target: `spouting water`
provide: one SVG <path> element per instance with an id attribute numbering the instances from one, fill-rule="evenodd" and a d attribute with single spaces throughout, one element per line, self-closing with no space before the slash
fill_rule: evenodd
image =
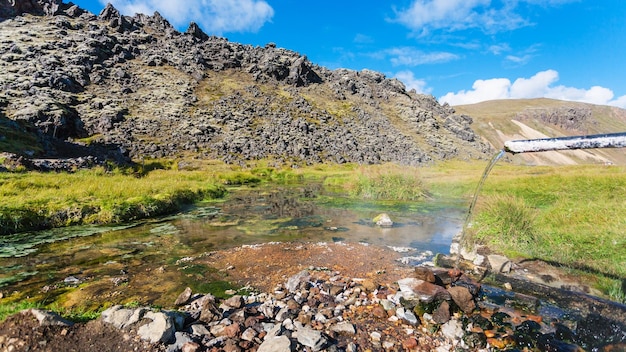
<path id="1" fill-rule="evenodd" d="M 473 212 L 475 206 L 480 192 L 489 174 L 497 162 L 505 155 L 506 151 L 502 149 L 491 159 L 489 163 L 485 169 L 479 182 L 476 188 L 471 202 L 469 208 L 467 215 L 462 228 L 461 233 L 459 240 L 459 253 L 457 254 L 456 267 L 458 268 L 461 257 L 461 249 L 464 245 L 466 233 L 471 221 L 472 216 Z"/>

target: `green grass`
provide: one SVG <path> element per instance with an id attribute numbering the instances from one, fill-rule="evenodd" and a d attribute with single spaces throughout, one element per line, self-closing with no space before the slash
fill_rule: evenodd
<path id="1" fill-rule="evenodd" d="M 522 167 L 503 166 L 493 172 L 486 182 L 476 207 L 472 227 L 468 233 L 468 242 L 485 245 L 493 251 L 515 258 L 535 258 L 564 265 L 569 268 L 599 275 L 612 281 L 597 286 L 616 300 L 625 300 L 619 281 L 626 278 L 626 184 L 626 166 Z"/>
<path id="2" fill-rule="evenodd" d="M 67 319 L 73 322 L 86 322 L 98 318 L 104 309 L 100 309 L 95 311 L 84 308 L 74 308 L 70 309 L 61 307 L 55 304 L 49 305 L 47 306 L 40 302 L 36 302 L 31 300 L 23 300 L 18 302 L 0 303 L 0 323 L 8 317 L 25 310 L 32 309 L 40 309 L 54 312 Z"/>
<path id="3" fill-rule="evenodd" d="M 39 309 L 43 308 L 41 304 L 35 303 L 27 300 L 25 301 L 6 303 L 0 303 L 0 322 L 4 321 L 8 317 L 17 313 L 24 310 L 34 308 Z"/>
<path id="4" fill-rule="evenodd" d="M 49 227 L 59 227 L 80 224 L 103 224 L 124 222 L 166 214 L 178 210 L 182 205 L 192 203 L 199 200 L 223 197 L 226 191 L 223 185 L 213 175 L 200 171 L 154 170 L 139 178 L 131 172 L 107 172 L 102 168 L 83 170 L 74 173 L 45 173 L 33 172 L 0 174 L 0 197 L 3 201 L 0 207 L 0 234 L 5 234 Z"/>
<path id="5" fill-rule="evenodd" d="M 331 187 L 339 187 L 344 189 L 351 197 L 368 200 L 418 201 L 428 198 L 429 194 L 423 182 L 418 168 L 404 166 L 400 166 L 393 164 L 386 164 L 384 165 L 375 165 L 364 167 L 360 167 L 349 173 L 342 173 L 326 179 L 325 185 Z"/>

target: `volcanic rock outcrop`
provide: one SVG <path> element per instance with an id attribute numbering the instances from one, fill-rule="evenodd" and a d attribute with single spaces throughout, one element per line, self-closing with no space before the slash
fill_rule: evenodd
<path id="1" fill-rule="evenodd" d="M 472 118 L 457 114 L 448 104 L 441 105 L 432 97 L 408 91 L 401 82 L 374 71 L 330 70 L 312 63 L 304 55 L 269 44 L 261 47 L 240 44 L 206 34 L 193 22 L 184 33 L 178 32 L 161 14 L 124 16 L 110 4 L 97 16 L 70 4 L 49 0 L 2 0 L 0 4 L 0 106 L 1 119 L 15 121 L 35 135 L 39 144 L 30 148 L 16 147 L 9 151 L 20 155 L 47 158 L 97 156 L 101 159 L 188 158 L 220 159 L 228 163 L 244 164 L 249 161 L 263 158 L 290 165 L 326 162 L 367 164 L 387 162 L 415 165 L 446 158 L 483 158 L 489 149 L 471 129 Z M 0 140 L 9 136 L 0 123 Z"/>

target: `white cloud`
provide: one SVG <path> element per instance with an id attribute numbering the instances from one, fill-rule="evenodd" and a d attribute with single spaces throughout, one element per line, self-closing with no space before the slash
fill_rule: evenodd
<path id="1" fill-rule="evenodd" d="M 507 52 L 511 50 L 509 44 L 505 43 L 501 44 L 497 44 L 489 46 L 488 51 L 495 55 L 499 55 L 503 53 L 503 52 Z"/>
<path id="2" fill-rule="evenodd" d="M 416 66 L 426 64 L 449 62 L 459 58 L 459 56 L 455 54 L 447 52 L 423 52 L 414 48 L 408 47 L 401 47 L 399 48 L 393 48 L 385 51 L 383 56 L 391 56 L 390 62 L 395 66 Z"/>
<path id="3" fill-rule="evenodd" d="M 416 78 L 413 73 L 414 72 L 408 71 L 400 71 L 395 74 L 394 77 L 401 81 L 405 84 L 407 90 L 415 89 L 416 92 L 420 94 L 429 94 L 432 92 L 432 88 L 427 87 L 427 84 L 425 80 Z"/>
<path id="4" fill-rule="evenodd" d="M 198 23 L 203 30 L 209 34 L 221 34 L 225 32 L 234 32 L 257 31 L 274 16 L 274 9 L 264 0 L 186 0 L 183 5 L 179 1 L 163 0 L 99 0 L 103 4 L 109 2 L 123 14 L 130 15 L 137 13 L 142 13 L 150 15 L 157 11 L 177 28 L 185 28 L 192 21 Z"/>
<path id="5" fill-rule="evenodd" d="M 490 0 L 414 0 L 408 9 L 396 11 L 396 21 L 417 32 L 425 34 L 432 30 L 445 29 L 451 31 L 463 30 L 470 28 L 479 28 L 487 32 L 495 32 L 501 30 L 509 30 L 528 25 L 528 22 L 514 11 L 517 2 L 505 2 L 502 8 L 493 8 Z"/>
<path id="6" fill-rule="evenodd" d="M 530 61 L 533 56 L 528 54 L 522 56 L 508 55 L 506 56 L 506 60 L 509 62 L 519 66 L 522 66 Z"/>
<path id="7" fill-rule="evenodd" d="M 442 103 L 446 102 L 452 105 L 474 104 L 485 100 L 536 98 L 541 97 L 572 101 L 576 101 L 602 105 L 611 105 L 626 108 L 626 95 L 615 99 L 613 91 L 607 88 L 596 86 L 586 89 L 577 88 L 560 85 L 553 86 L 559 79 L 557 70 L 547 70 L 539 72 L 530 78 L 518 78 L 512 83 L 508 78 L 496 78 L 484 80 L 476 80 L 472 86 L 472 90 L 463 90 L 456 93 L 448 93 L 439 99 Z"/>
<path id="8" fill-rule="evenodd" d="M 516 29 L 532 24 L 529 20 L 519 14 L 518 5 L 525 3 L 529 5 L 546 7 L 551 6 L 557 6 L 568 3 L 576 2 L 580 0 L 526 0 L 504 1 L 478 0 L 413 0 L 408 8 L 401 10 L 396 10 L 396 21 L 406 26 L 417 33 L 426 34 L 433 30 L 444 29 L 450 31 L 464 30 L 470 28 L 478 28 L 489 33 Z M 501 7 L 496 7 L 495 4 L 501 4 Z"/>

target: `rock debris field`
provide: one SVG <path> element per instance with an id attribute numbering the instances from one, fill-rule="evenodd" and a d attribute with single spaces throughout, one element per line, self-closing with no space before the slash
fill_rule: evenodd
<path id="1" fill-rule="evenodd" d="M 492 305 L 482 300 L 480 284 L 456 269 L 421 267 L 375 272 L 357 277 L 336 270 L 331 258 L 332 267 L 310 266 L 291 275 L 281 282 L 275 283 L 276 277 L 269 275 L 260 287 L 272 287 L 265 290 L 255 290 L 253 286 L 230 292 L 228 298 L 219 299 L 209 294 L 197 293 L 188 288 L 181 293 L 171 309 L 113 306 L 104 311 L 98 319 L 84 324 L 73 324 L 52 313 L 38 310 L 28 310 L 11 317 L 0 325 L 0 350 L 5 351 L 40 350 L 44 351 L 97 349 L 101 351 L 386 351 L 515 350 L 564 351 L 599 350 L 608 346 L 617 350 L 623 349 L 626 338 L 623 327 L 616 323 L 607 325 L 598 316 L 590 315 L 573 327 L 555 320 L 545 321 L 541 316 L 521 313 L 509 307 Z M 256 254 L 257 258 L 290 245 L 269 244 L 258 247 L 251 246 L 235 250 L 244 258 Z M 310 244 L 310 251 L 322 253 L 330 248 L 335 258 L 355 249 L 352 245 L 334 244 Z M 369 255 L 377 262 L 378 249 L 357 245 L 359 251 Z M 389 282 L 381 282 L 399 275 L 400 279 Z M 302 256 L 307 262 L 308 254 Z"/>

